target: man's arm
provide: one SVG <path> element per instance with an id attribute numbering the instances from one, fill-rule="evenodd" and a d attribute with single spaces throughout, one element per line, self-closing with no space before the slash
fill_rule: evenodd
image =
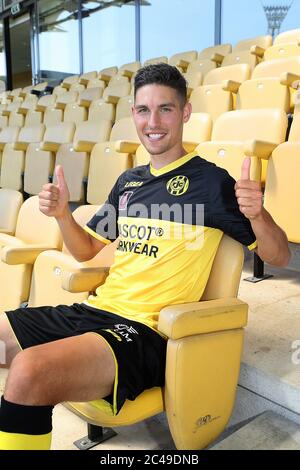
<path id="1" fill-rule="evenodd" d="M 256 252 L 262 260 L 272 265 L 284 267 L 289 263 L 290 257 L 290 252 L 287 237 L 285 233 L 275 222 L 269 213 L 263 207 L 262 201 L 263 197 L 260 183 L 250 180 L 250 174 L 251 158 L 245 158 L 242 169 L 241 179 L 236 183 L 235 187 L 236 195 L 240 211 L 249 219 L 257 241 L 257 247 Z"/>
<path id="2" fill-rule="evenodd" d="M 106 246 L 104 243 L 87 233 L 74 219 L 68 205 L 69 197 L 69 191 L 64 176 L 63 170 L 61 166 L 57 166 L 55 170 L 57 181 L 57 185 L 51 183 L 44 185 L 42 190 L 39 195 L 39 204 L 41 212 L 48 216 L 52 216 L 55 217 L 61 230 L 64 242 L 70 252 L 76 260 L 81 262 L 91 259 L 101 250 Z"/>

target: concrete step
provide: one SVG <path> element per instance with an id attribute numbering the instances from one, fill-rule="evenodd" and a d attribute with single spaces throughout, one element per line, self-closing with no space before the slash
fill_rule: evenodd
<path id="1" fill-rule="evenodd" d="M 269 411 L 262 414 L 217 444 L 212 446 L 210 450 L 300 450 L 300 426 L 293 422 L 271 411 Z"/>

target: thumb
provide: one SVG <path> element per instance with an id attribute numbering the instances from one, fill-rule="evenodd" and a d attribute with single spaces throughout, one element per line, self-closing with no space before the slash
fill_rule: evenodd
<path id="1" fill-rule="evenodd" d="M 57 185 L 60 190 L 61 190 L 65 189 L 67 185 L 65 180 L 63 168 L 61 165 L 57 165 L 55 169 L 55 174 L 57 182 Z"/>
<path id="2" fill-rule="evenodd" d="M 251 159 L 252 158 L 248 157 L 244 159 L 241 170 L 241 180 L 250 180 L 250 175 Z"/>

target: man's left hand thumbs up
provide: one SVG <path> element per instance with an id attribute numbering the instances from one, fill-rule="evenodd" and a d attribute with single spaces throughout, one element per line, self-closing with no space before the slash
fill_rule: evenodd
<path id="1" fill-rule="evenodd" d="M 239 206 L 240 211 L 249 219 L 252 220 L 256 218 L 261 215 L 263 206 L 262 203 L 262 194 L 260 182 L 252 181 L 250 177 L 251 158 L 247 156 L 244 160 L 241 171 L 241 179 L 236 182 L 235 188 L 235 192 Z"/>

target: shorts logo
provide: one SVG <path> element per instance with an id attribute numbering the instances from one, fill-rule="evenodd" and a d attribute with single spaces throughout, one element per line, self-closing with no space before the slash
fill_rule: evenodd
<path id="1" fill-rule="evenodd" d="M 127 208 L 128 202 L 133 193 L 132 191 L 127 191 L 120 197 L 119 202 L 119 210 L 125 210 Z"/>
<path id="2" fill-rule="evenodd" d="M 187 192 L 189 185 L 189 180 L 186 176 L 180 175 L 173 178 L 167 182 L 167 190 L 171 195 L 176 196 L 180 196 Z"/>

